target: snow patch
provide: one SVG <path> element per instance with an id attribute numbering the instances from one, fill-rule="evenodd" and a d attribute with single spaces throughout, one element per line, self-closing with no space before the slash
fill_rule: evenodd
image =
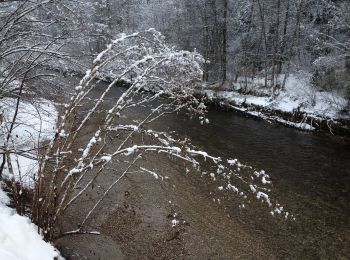
<path id="1" fill-rule="evenodd" d="M 105 162 L 109 162 L 113 159 L 112 158 L 111 156 L 103 156 L 102 155 L 101 160 Z"/>
<path id="2" fill-rule="evenodd" d="M 248 79 L 246 91 L 255 93 L 254 95 L 246 94 L 242 94 L 236 91 L 245 88 L 246 83 L 244 79 L 238 79 L 238 83 L 233 83 L 232 90 L 208 89 L 203 92 L 211 99 L 216 99 L 236 105 L 235 109 L 248 113 L 253 116 L 260 117 L 266 120 L 272 119 L 278 122 L 292 127 L 311 131 L 316 129 L 312 125 L 305 122 L 293 123 L 276 117 L 270 118 L 259 112 L 249 110 L 241 107 L 246 105 L 264 108 L 265 110 L 270 111 L 274 110 L 287 113 L 298 113 L 306 115 L 309 118 L 317 118 L 331 120 L 349 119 L 350 115 L 343 113 L 348 105 L 347 100 L 339 93 L 322 91 L 313 86 L 312 81 L 312 74 L 303 72 L 296 72 L 289 75 L 286 82 L 285 89 L 280 91 L 276 96 L 272 98 L 270 89 L 264 87 L 263 78 Z M 277 82 L 283 82 L 284 75 L 277 76 Z"/>
<path id="3" fill-rule="evenodd" d="M 54 258 L 63 259 L 55 248 L 50 244 L 45 242 L 41 236 L 37 232 L 38 228 L 26 217 L 18 215 L 13 209 L 11 209 L 5 205 L 9 202 L 9 199 L 0 186 L 0 259 L 9 260 L 53 260 Z"/>
<path id="4" fill-rule="evenodd" d="M 47 100 L 41 99 L 34 103 L 22 100 L 19 105 L 18 114 L 16 119 L 15 126 L 12 132 L 11 139 L 8 145 L 10 149 L 26 151 L 20 155 L 13 154 L 10 156 L 16 179 L 21 181 L 24 186 L 29 188 L 33 186 L 33 180 L 38 168 L 37 155 L 31 151 L 32 149 L 37 148 L 39 144 L 46 140 L 50 140 L 54 137 L 56 130 L 56 122 L 58 117 L 58 113 L 53 103 Z M 1 124 L 0 131 L 0 135 L 5 136 L 10 125 L 15 112 L 16 103 L 16 99 L 10 98 L 5 98 L 0 101 L 1 113 L 5 119 Z M 4 171 L 5 178 L 9 176 L 9 172 L 6 164 Z M 4 145 L 5 139 L 0 139 L 0 145 Z"/>

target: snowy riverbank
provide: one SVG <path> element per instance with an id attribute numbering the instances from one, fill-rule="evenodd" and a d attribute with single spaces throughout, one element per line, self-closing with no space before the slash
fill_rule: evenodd
<path id="1" fill-rule="evenodd" d="M 33 188 L 35 175 L 38 169 L 37 154 L 37 150 L 45 140 L 49 140 L 54 136 L 57 117 L 58 113 L 55 107 L 50 101 L 41 99 L 34 102 L 26 101 L 21 101 L 19 105 L 16 119 L 10 140 L 6 142 L 7 133 L 10 128 L 13 117 L 15 113 L 16 103 L 16 99 L 10 98 L 5 98 L 0 100 L 1 124 L 0 132 L 1 140 L 1 146 L 7 146 L 10 153 L 11 162 L 16 181 L 22 184 L 21 187 Z M 28 217 L 18 215 L 15 210 L 9 207 L 10 202 L 9 198 L 2 188 L 3 183 L 0 182 L 0 259 L 15 260 L 42 260 L 63 259 L 52 245 L 46 243 L 38 232 L 38 227 L 33 224 Z M 6 164 L 4 170 L 4 179 L 12 179 L 12 173 Z"/>
<path id="2" fill-rule="evenodd" d="M 254 117 L 257 117 L 270 122 L 274 122 L 303 130 L 313 131 L 316 130 L 332 131 L 340 128 L 346 131 L 350 131 L 347 125 L 350 119 L 350 115 L 349 106 L 346 99 L 338 93 L 332 92 L 320 91 L 314 88 L 310 83 L 311 79 L 310 75 L 306 74 L 302 75 L 293 75 L 289 76 L 286 83 L 285 89 L 273 98 L 270 95 L 269 90 L 263 87 L 263 83 L 261 79 L 249 80 L 247 84 L 243 81 L 239 81 L 230 86 L 225 88 L 213 86 L 201 91 L 212 101 L 219 104 Z"/>
<path id="3" fill-rule="evenodd" d="M 51 244 L 47 243 L 43 240 L 42 236 L 38 234 L 38 228 L 27 217 L 18 215 L 15 210 L 7 206 L 10 202 L 10 199 L 0 186 L 0 259 L 13 260 L 44 260 L 63 259 L 55 248 Z"/>

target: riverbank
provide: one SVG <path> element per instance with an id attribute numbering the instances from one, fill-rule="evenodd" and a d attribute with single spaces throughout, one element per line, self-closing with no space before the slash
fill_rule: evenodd
<path id="1" fill-rule="evenodd" d="M 214 154 L 226 154 L 262 169 L 266 169 L 274 183 L 272 193 L 296 216 L 296 221 L 286 221 L 273 217 L 267 212 L 268 208 L 258 201 L 242 206 L 234 192 L 219 190 L 218 180 L 213 181 L 207 175 L 188 174 L 181 163 L 172 161 L 168 158 L 146 157 L 141 166 L 152 169 L 169 178 L 162 181 L 156 180 L 150 175 L 134 172 L 127 176 L 120 185 L 111 191 L 87 226 L 89 231 L 95 231 L 101 234 L 86 234 L 66 236 L 55 241 L 55 245 L 69 259 L 146 259 L 180 258 L 229 259 L 233 257 L 254 258 L 281 258 L 344 257 L 348 255 L 348 231 L 346 227 L 346 211 L 348 203 L 347 188 L 348 150 L 345 145 L 335 144 L 330 139 L 319 140 L 319 135 L 305 134 L 286 128 L 275 128 L 261 121 L 252 120 L 230 113 L 212 110 L 208 115 L 210 123 L 205 127 L 185 116 L 173 115 L 164 118 L 155 126 L 163 131 L 175 131 L 182 138 L 189 137 L 197 147 Z M 111 164 L 92 187 L 62 219 L 61 228 L 68 231 L 76 228 L 82 218 L 120 172 L 121 163 L 117 161 Z M 124 89 L 113 88 L 109 102 L 113 104 Z M 128 119 L 142 115 L 143 108 L 128 114 Z M 86 129 L 87 133 L 93 131 L 99 124 L 95 121 Z M 118 140 L 114 140 L 112 147 L 118 145 Z M 76 82 L 70 82 L 66 85 L 75 86 Z"/>
<path id="2" fill-rule="evenodd" d="M 350 106 L 347 99 L 335 91 L 325 91 L 319 90 L 311 84 L 312 78 L 311 73 L 299 72 L 288 76 L 284 90 L 281 90 L 272 98 L 270 89 L 264 87 L 264 80 L 261 78 L 248 79 L 238 78 L 236 82 L 229 84 L 205 84 L 202 89 L 196 91 L 197 95 L 201 97 L 207 97 L 207 104 L 216 106 L 226 110 L 231 110 L 240 114 L 268 122 L 272 124 L 276 124 L 297 129 L 303 131 L 307 131 L 329 133 L 333 135 L 346 136 L 350 136 Z M 67 76 L 77 75 L 81 76 L 84 75 L 83 69 L 67 70 L 61 68 L 56 70 Z M 112 76 L 102 73 L 96 78 L 100 81 L 108 83 L 112 81 Z M 277 80 L 282 83 L 284 75 L 280 75 Z M 129 83 L 127 79 L 123 79 L 125 88 Z"/>
<path id="3" fill-rule="evenodd" d="M 343 96 L 337 93 L 317 90 L 309 84 L 310 78 L 299 79 L 297 75 L 290 75 L 287 81 L 285 89 L 280 91 L 273 98 L 268 90 L 263 86 L 261 80 L 255 80 L 248 82 L 239 81 L 230 86 L 214 85 L 209 85 L 196 93 L 202 96 L 207 96 L 209 104 L 213 104 L 222 108 L 236 111 L 248 116 L 261 119 L 271 123 L 275 123 L 305 131 L 310 131 L 327 132 L 336 135 L 350 135 L 350 112 L 348 102 Z"/>
<path id="4" fill-rule="evenodd" d="M 4 166 L 3 176 L 4 182 L 0 181 L 0 259 L 23 260 L 30 260 L 63 259 L 58 251 L 49 243 L 44 241 L 43 236 L 38 233 L 38 227 L 32 223 L 28 215 L 20 216 L 13 207 L 13 201 L 10 200 L 12 179 L 13 177 L 21 188 L 19 192 L 21 199 L 26 200 L 26 193 L 25 189 L 32 190 L 35 182 L 36 176 L 39 166 L 36 150 L 40 149 L 40 145 L 54 136 L 55 132 L 56 120 L 58 113 L 54 105 L 51 101 L 44 99 L 28 100 L 30 99 L 21 100 L 16 110 L 17 99 L 8 97 L 0 100 L 0 113 L 1 117 L 0 128 L 0 145 L 6 145 L 10 154 L 11 164 L 10 168 L 7 162 Z M 16 120 L 8 143 L 6 138 L 15 114 Z M 3 158 L 1 155 L 1 162 Z"/>

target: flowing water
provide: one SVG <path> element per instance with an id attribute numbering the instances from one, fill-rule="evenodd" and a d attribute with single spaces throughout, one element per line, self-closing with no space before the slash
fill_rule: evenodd
<path id="1" fill-rule="evenodd" d="M 349 220 L 350 192 L 350 142 L 343 138 L 304 132 L 284 127 L 277 127 L 266 122 L 244 117 L 233 112 L 217 111 L 213 110 L 207 115 L 211 123 L 202 127 L 197 120 L 191 120 L 187 117 L 175 116 L 166 119 L 162 119 L 161 124 L 170 130 L 174 130 L 181 136 L 189 137 L 194 144 L 213 154 L 236 158 L 248 164 L 267 171 L 274 181 L 276 187 L 282 194 L 289 193 L 305 197 L 310 203 L 317 200 L 321 206 L 337 211 L 339 219 Z M 295 202 L 299 204 L 300 200 Z"/>
<path id="2" fill-rule="evenodd" d="M 194 145 L 214 155 L 236 158 L 245 163 L 259 169 L 263 169 L 270 175 L 274 185 L 272 194 L 280 200 L 297 219 L 292 223 L 271 221 L 271 216 L 260 217 L 254 210 L 240 217 L 245 230 L 264 244 L 274 258 L 339 259 L 345 259 L 350 257 L 350 220 L 350 144 L 348 139 L 328 135 L 303 132 L 289 128 L 272 125 L 266 122 L 244 117 L 233 112 L 211 109 L 207 116 L 211 122 L 203 127 L 198 121 L 181 114 L 160 119 L 154 126 L 164 130 L 175 131 L 177 136 L 182 138 L 189 137 Z M 230 259 L 226 256 L 217 255 L 214 259 Z M 195 211 L 198 218 L 207 212 Z M 115 90 L 114 96 L 120 95 L 120 90 Z M 200 191 L 205 192 L 206 187 L 201 187 Z M 222 203 L 229 207 L 229 201 Z M 224 222 L 228 220 L 223 218 L 218 220 Z"/>
<path id="3" fill-rule="evenodd" d="M 268 241 L 278 240 L 279 247 L 284 247 L 290 251 L 285 257 L 325 258 L 334 259 L 350 257 L 349 245 L 350 231 L 350 146 L 349 139 L 327 135 L 303 132 L 293 129 L 272 125 L 266 122 L 244 117 L 233 112 L 219 111 L 212 109 L 209 113 L 210 124 L 202 127 L 197 120 L 191 120 L 183 116 L 175 116 L 162 120 L 161 124 L 171 130 L 175 130 L 181 137 L 189 137 L 196 146 L 215 155 L 223 155 L 227 157 L 236 158 L 243 162 L 268 172 L 274 184 L 274 195 L 287 206 L 290 211 L 296 216 L 296 221 L 287 232 L 282 226 L 272 228 L 262 236 Z M 250 225 L 254 229 L 264 229 L 263 225 L 256 225 L 253 220 Z M 276 255 L 280 257 L 284 254 L 280 252 Z"/>

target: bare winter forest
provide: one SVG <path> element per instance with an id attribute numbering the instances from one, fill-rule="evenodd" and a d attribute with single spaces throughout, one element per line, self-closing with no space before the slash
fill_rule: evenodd
<path id="1" fill-rule="evenodd" d="M 48 0 L 0 0 L 0 260 L 79 259 L 348 259 L 350 255 L 350 140 L 350 2 L 345 0 Z"/>

